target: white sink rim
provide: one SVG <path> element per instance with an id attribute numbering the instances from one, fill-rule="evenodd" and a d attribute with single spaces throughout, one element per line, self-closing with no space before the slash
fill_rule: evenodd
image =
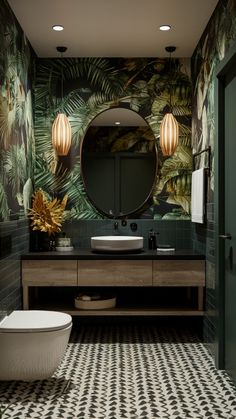
<path id="1" fill-rule="evenodd" d="M 92 250 L 98 251 L 101 252 L 129 252 L 141 250 L 143 247 L 143 237 L 139 236 L 124 236 L 116 235 L 118 236 L 113 235 L 115 236 L 97 236 L 91 237 L 91 246 Z"/>

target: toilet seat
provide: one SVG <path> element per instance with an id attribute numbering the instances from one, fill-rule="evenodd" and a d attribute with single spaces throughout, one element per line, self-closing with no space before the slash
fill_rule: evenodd
<path id="1" fill-rule="evenodd" d="M 16 310 L 18 311 L 13 311 L 10 315 L 3 319 L 3 320 L 0 324 L 0 332 L 4 333 L 11 332 L 21 333 L 34 332 L 41 332 L 54 331 L 64 329 L 72 325 L 72 319 L 70 315 L 65 313 L 52 311 L 34 310 Z"/>

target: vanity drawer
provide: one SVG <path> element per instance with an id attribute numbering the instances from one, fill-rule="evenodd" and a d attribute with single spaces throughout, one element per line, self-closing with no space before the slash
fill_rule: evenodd
<path id="1" fill-rule="evenodd" d="M 78 260 L 78 285 L 81 286 L 152 286 L 152 261 L 128 260 L 98 260 L 94 261 L 88 260 Z"/>
<path id="2" fill-rule="evenodd" d="M 205 260 L 153 260 L 153 286 L 196 286 L 201 287 L 205 286 Z"/>
<path id="3" fill-rule="evenodd" d="M 77 286 L 77 260 L 22 260 L 22 280 L 24 285 L 51 286 Z"/>

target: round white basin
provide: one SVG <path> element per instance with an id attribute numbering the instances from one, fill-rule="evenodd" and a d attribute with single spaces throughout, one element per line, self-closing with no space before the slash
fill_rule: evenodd
<path id="1" fill-rule="evenodd" d="M 92 250 L 93 250 L 101 252 L 124 252 L 137 251 L 142 249 L 143 247 L 143 237 L 135 236 L 98 236 L 94 237 L 91 237 L 91 246 Z"/>

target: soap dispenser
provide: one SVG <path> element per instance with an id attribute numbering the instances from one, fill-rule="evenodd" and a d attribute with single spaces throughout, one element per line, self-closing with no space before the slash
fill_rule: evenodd
<path id="1" fill-rule="evenodd" d="M 148 244 L 148 248 L 151 250 L 157 249 L 155 248 L 157 247 L 156 240 L 156 235 L 154 231 L 153 230 L 152 228 L 149 232 Z"/>

